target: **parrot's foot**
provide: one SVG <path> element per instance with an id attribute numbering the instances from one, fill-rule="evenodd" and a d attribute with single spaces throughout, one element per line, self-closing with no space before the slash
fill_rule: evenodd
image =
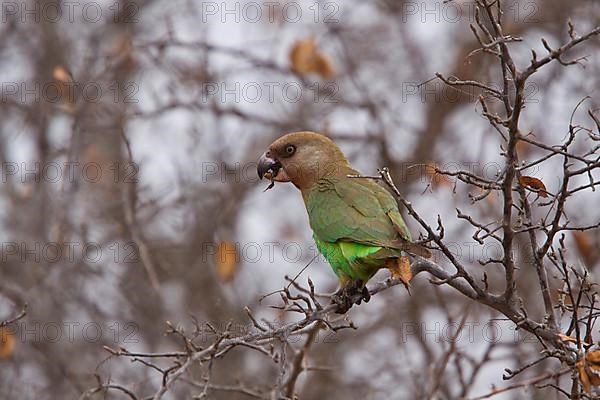
<path id="1" fill-rule="evenodd" d="M 339 314 L 345 314 L 353 305 L 353 301 L 352 303 L 351 297 L 349 297 L 345 291 L 338 291 L 331 297 L 332 303 L 337 306 L 335 312 Z"/>
<path id="2" fill-rule="evenodd" d="M 360 300 L 364 300 L 365 303 L 367 303 L 370 301 L 371 297 L 370 293 L 367 287 L 365 285 L 362 290 L 362 299 Z"/>
<path id="3" fill-rule="evenodd" d="M 350 284 L 341 288 L 331 297 L 332 303 L 338 306 L 336 313 L 344 314 L 355 304 L 360 305 L 362 301 L 369 302 L 371 297 L 368 288 L 360 281 L 355 281 Z M 362 296 L 357 298 L 358 295 Z"/>
<path id="4" fill-rule="evenodd" d="M 350 285 L 341 287 L 336 293 L 334 293 L 331 297 L 332 304 L 337 305 L 336 313 L 341 314 L 345 314 L 353 305 L 351 298 L 351 293 L 350 293 L 353 289 Z"/>

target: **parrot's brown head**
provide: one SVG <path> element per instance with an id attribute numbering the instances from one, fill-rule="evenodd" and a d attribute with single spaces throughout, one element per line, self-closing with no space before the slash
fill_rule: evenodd
<path id="1" fill-rule="evenodd" d="M 273 181 L 282 182 L 291 182 L 301 190 L 309 189 L 320 179 L 332 173 L 342 173 L 350 170 L 350 166 L 344 155 L 334 142 L 325 136 L 314 132 L 304 131 L 286 134 L 272 143 L 264 154 L 259 158 L 257 169 L 260 179 L 264 177 Z"/>

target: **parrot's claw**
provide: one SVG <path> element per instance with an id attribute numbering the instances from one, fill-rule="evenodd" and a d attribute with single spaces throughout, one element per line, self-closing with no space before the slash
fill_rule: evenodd
<path id="1" fill-rule="evenodd" d="M 344 314 L 355 304 L 360 305 L 364 299 L 367 304 L 371 297 L 367 287 L 363 285 L 362 281 L 355 281 L 349 285 L 342 287 L 331 297 L 332 303 L 338 306 L 336 313 Z M 356 298 L 359 294 L 361 297 Z"/>
<path id="2" fill-rule="evenodd" d="M 357 292 L 352 293 L 352 297 L 353 297 L 359 294 L 362 295 L 355 302 L 355 304 L 360 305 L 363 300 L 364 300 L 365 304 L 369 302 L 371 297 L 368 289 L 365 285 L 360 292 L 356 291 Z"/>
<path id="3" fill-rule="evenodd" d="M 345 314 L 353 305 L 351 298 L 351 294 L 349 292 L 353 289 L 349 286 L 343 286 L 335 293 L 331 297 L 332 304 L 337 305 L 336 313 L 341 314 Z"/>
<path id="4" fill-rule="evenodd" d="M 337 305 L 336 313 L 341 314 L 345 314 L 353 305 L 350 297 L 348 296 L 346 291 L 342 289 L 342 290 L 335 293 L 331 298 L 333 304 Z"/>
<path id="5" fill-rule="evenodd" d="M 365 285 L 362 290 L 362 300 L 364 300 L 366 304 L 367 303 L 370 301 L 371 297 L 370 293 L 367 287 Z"/>

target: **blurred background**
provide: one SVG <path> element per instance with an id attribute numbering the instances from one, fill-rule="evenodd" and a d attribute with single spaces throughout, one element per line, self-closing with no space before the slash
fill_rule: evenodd
<path id="1" fill-rule="evenodd" d="M 154 352 L 180 349 L 178 337 L 165 336 L 165 320 L 190 331 L 193 319 L 223 329 L 230 320 L 237 334 L 251 329 L 243 306 L 277 326 L 295 318 L 267 307 L 276 300 L 259 298 L 284 286 L 317 254 L 300 194 L 292 185 L 278 184 L 270 191 L 256 175 L 256 159 L 277 136 L 296 130 L 316 130 L 336 140 L 356 168 L 368 175 L 387 165 L 404 195 L 433 227 L 439 214 L 445 223 L 447 244 L 461 261 L 478 271 L 479 259 L 501 254 L 500 246 L 479 246 L 469 225 L 456 219 L 456 207 L 489 221 L 500 218 L 502 206 L 494 194 L 473 206 L 468 188 L 433 172 L 433 165 L 448 170 L 466 169 L 493 180 L 503 165 L 501 138 L 481 115 L 477 91 L 450 88 L 434 78 L 435 72 L 502 85 L 498 61 L 480 52 L 468 25 L 476 22 L 473 1 L 280 1 L 268 2 L 218 1 L 2 1 L 0 36 L 0 155 L 2 182 L 0 189 L 1 247 L 0 321 L 15 315 L 28 303 L 27 316 L 0 331 L 0 399 L 75 399 L 97 384 L 96 375 L 150 396 L 160 383 L 160 375 L 138 363 L 112 357 L 102 347 Z M 539 344 L 490 311 L 448 288 L 432 285 L 424 275 L 416 277 L 410 297 L 402 287 L 391 288 L 348 314 L 359 329 L 320 333 L 305 360 L 313 369 L 302 375 L 297 386 L 302 399 L 448 399 L 478 396 L 501 384 L 503 368 L 516 368 L 539 354 Z M 574 55 L 588 56 L 585 67 L 551 64 L 530 79 L 520 128 L 551 146 L 568 135 L 569 120 L 577 103 L 588 95 L 587 108 L 598 109 L 599 66 L 597 38 Z M 600 18 L 600 2 L 591 0 L 505 1 L 504 31 L 524 40 L 510 45 L 516 62 L 525 68 L 533 48 L 543 55 L 542 36 L 554 47 L 569 40 L 566 22 L 571 19 L 578 32 L 588 32 Z M 225 384 L 239 381 L 269 389 L 279 373 L 271 361 L 251 352 L 235 351 L 215 365 L 213 380 Z M 598 231 L 568 235 L 571 260 L 593 269 L 600 257 Z M 591 192 L 573 198 L 566 212 L 578 224 L 599 221 L 598 195 Z M 320 293 L 334 292 L 338 281 L 320 256 L 297 279 L 303 284 L 310 275 Z M 519 271 L 518 286 L 533 315 L 542 315 L 541 303 L 532 289 L 538 277 L 525 267 Z M 529 174 L 542 179 L 550 192 L 561 183 L 555 173 L 562 160 L 548 161 Z M 497 398 L 547 398 L 549 389 L 510 392 Z M 531 145 L 518 148 L 521 159 L 531 160 L 544 154 Z M 166 398 L 191 398 L 191 388 L 182 387 Z M 491 288 L 504 271 L 487 266 Z M 209 399 L 246 398 L 241 394 L 211 393 Z M 463 316 L 467 324 L 456 342 L 452 333 Z M 115 392 L 93 394 L 87 398 L 126 398 Z M 515 258 L 525 266 L 528 257 L 525 244 Z M 444 357 L 451 345 L 460 356 L 449 362 Z M 406 217 L 415 238 L 420 234 L 418 224 Z M 575 121 L 585 120 L 585 110 L 574 114 Z M 530 374 L 554 367 L 543 363 Z"/>

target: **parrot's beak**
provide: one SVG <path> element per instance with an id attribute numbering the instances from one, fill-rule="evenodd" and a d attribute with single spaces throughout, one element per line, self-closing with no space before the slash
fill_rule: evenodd
<path id="1" fill-rule="evenodd" d="M 261 180 L 264 177 L 273 181 L 284 182 L 288 182 L 289 179 L 286 173 L 281 164 L 278 160 L 272 159 L 268 151 L 261 155 L 258 161 L 257 168 L 258 175 Z"/>

